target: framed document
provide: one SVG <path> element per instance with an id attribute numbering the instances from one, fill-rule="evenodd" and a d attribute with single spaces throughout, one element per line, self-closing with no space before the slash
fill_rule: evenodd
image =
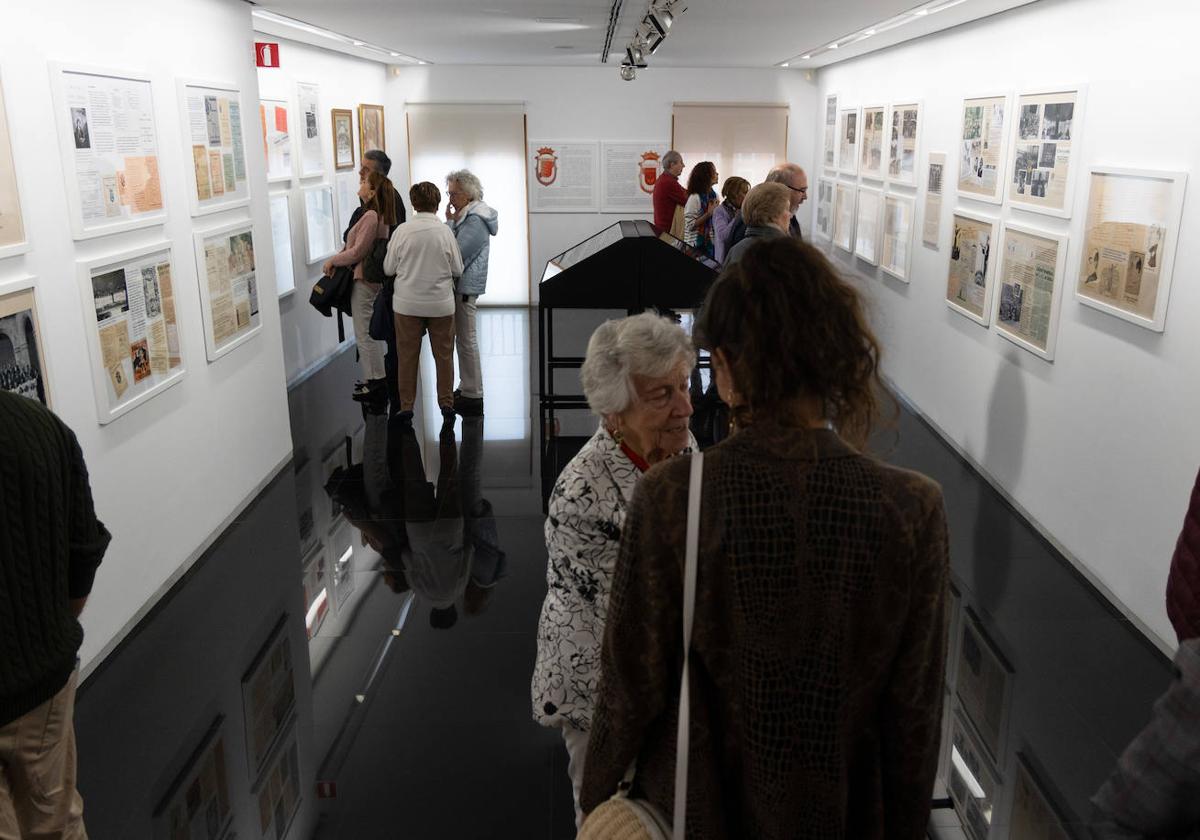
<path id="1" fill-rule="evenodd" d="M 223 226 L 194 234 L 202 316 L 204 322 L 207 357 L 210 362 L 215 361 L 252 338 L 262 327 L 254 236 L 251 221 L 238 221 Z"/>
<path id="2" fill-rule="evenodd" d="M 994 321 L 996 330 L 1005 338 L 1022 348 L 1048 361 L 1054 360 L 1063 282 L 1065 278 L 1068 236 L 1027 227 L 1007 221 L 1002 225 L 997 302 Z"/>
<path id="3" fill-rule="evenodd" d="M 593 141 L 564 141 L 543 140 L 528 142 L 527 165 L 530 213 L 594 213 L 600 209 L 599 189 L 600 167 L 600 143 Z"/>
<path id="4" fill-rule="evenodd" d="M 855 246 L 854 231 L 856 203 L 856 189 L 854 184 L 839 180 L 835 182 L 834 197 L 833 244 L 838 248 L 848 253 L 852 253 Z"/>
<path id="5" fill-rule="evenodd" d="M 959 139 L 959 158 L 958 191 L 963 197 L 1000 205 L 1003 199 L 1002 182 L 1006 159 L 1008 100 L 1007 95 L 967 99 L 963 101 Z"/>
<path id="6" fill-rule="evenodd" d="M 92 377 L 99 423 L 107 424 L 180 381 L 186 372 L 176 310 L 173 263 L 170 242 L 164 241 L 114 255 L 78 262 L 81 300 L 89 327 L 86 331 L 92 362 Z"/>
<path id="7" fill-rule="evenodd" d="M 278 297 L 282 298 L 295 290 L 295 281 L 293 257 L 293 246 L 291 231 L 290 196 L 287 192 L 272 194 L 269 198 L 272 240 L 275 262 L 276 283 Z"/>
<path id="8" fill-rule="evenodd" d="M 994 272 L 992 254 L 997 234 L 997 219 L 960 209 L 953 214 L 953 238 L 947 279 L 946 302 L 952 309 L 984 326 L 988 325 L 991 309 L 991 300 L 994 286 L 993 277 Z"/>
<path id="9" fill-rule="evenodd" d="M 1081 303 L 1155 332 L 1164 331 L 1177 245 L 1179 238 L 1187 173 L 1101 167 L 1092 167 L 1090 175 L 1083 248 L 1076 284 L 1076 297 Z"/>
<path id="10" fill-rule="evenodd" d="M 883 193 L 879 189 L 861 186 L 858 188 L 854 254 L 860 259 L 873 265 L 877 265 L 878 259 L 879 222 L 883 200 Z"/>
<path id="11" fill-rule="evenodd" d="M 319 123 L 319 86 L 308 83 L 297 83 L 297 95 L 301 124 L 299 128 L 301 153 L 300 158 L 301 167 L 300 178 L 320 176 L 325 171 Z"/>
<path id="12" fill-rule="evenodd" d="M 184 135 L 187 139 L 185 161 L 189 187 L 189 201 L 192 216 L 198 216 L 247 205 L 251 196 L 246 163 L 240 91 L 234 85 L 181 81 L 179 85 L 180 108 Z"/>
<path id="13" fill-rule="evenodd" d="M 333 135 L 334 162 L 336 170 L 353 169 L 355 165 L 354 136 L 353 129 L 353 112 L 348 109 L 331 109 L 331 123 Z"/>
<path id="14" fill-rule="evenodd" d="M 1074 148 L 1077 144 L 1078 130 L 1083 124 L 1083 96 L 1080 88 L 1054 92 L 1022 94 L 1017 97 L 1013 129 L 1013 155 L 1007 186 L 1007 200 L 1012 207 L 1062 218 L 1071 217 L 1076 171 Z"/>
<path id="15" fill-rule="evenodd" d="M 861 143 L 861 152 L 859 173 L 862 177 L 883 180 L 885 168 L 884 149 L 886 106 L 871 106 L 862 108 Z"/>
<path id="16" fill-rule="evenodd" d="M 80 240 L 164 223 L 167 215 L 160 172 L 159 142 L 155 114 L 152 83 L 148 77 L 131 73 L 51 63 L 51 88 L 58 125 L 70 220 L 74 238 Z"/>
<path id="17" fill-rule="evenodd" d="M 911 244 L 915 214 L 915 200 L 909 196 L 890 193 L 884 197 L 880 260 L 879 265 L 887 274 L 906 283 L 910 281 Z"/>
<path id="18" fill-rule="evenodd" d="M 386 152 L 384 110 L 383 105 L 359 104 L 360 157 L 369 151 L 377 149 Z"/>
<path id="19" fill-rule="evenodd" d="M 600 172 L 601 193 L 600 208 L 602 212 L 615 213 L 628 213 L 652 217 L 652 194 L 661 170 L 660 161 L 670 148 L 669 141 L 646 141 L 642 142 L 606 141 L 601 143 Z"/>
<path id="20" fill-rule="evenodd" d="M 844 108 L 839 112 L 838 131 L 838 164 L 842 173 L 850 176 L 857 175 L 859 151 L 859 113 L 857 108 Z"/>
<path id="21" fill-rule="evenodd" d="M 291 180 L 293 173 L 291 142 L 289 129 L 288 104 L 280 100 L 260 100 L 259 107 L 265 158 L 267 162 L 267 180 L 271 183 Z"/>
<path id="22" fill-rule="evenodd" d="M 324 260 L 338 251 L 334 214 L 333 187 L 327 184 L 322 184 L 308 187 L 303 190 L 306 243 L 306 263 L 310 265 Z"/>
<path id="23" fill-rule="evenodd" d="M 955 689 L 961 709 L 974 726 L 980 737 L 981 743 L 995 764 L 999 764 L 1004 754 L 1004 744 L 1012 684 L 1013 671 L 1003 656 L 988 637 L 974 611 L 968 607 L 964 611 L 960 637 Z"/>
<path id="24" fill-rule="evenodd" d="M 31 276 L 0 282 L 0 338 L 13 355 L 5 361 L 0 361 L 0 389 L 36 400 L 47 406 L 51 405 L 50 386 L 46 373 L 44 345 L 36 300 L 35 279 Z"/>
<path id="25" fill-rule="evenodd" d="M 837 136 L 838 102 L 838 96 L 834 94 L 825 97 L 825 111 L 823 129 L 823 165 L 826 169 L 835 170 L 837 166 L 836 156 L 838 147 Z"/>
<path id="26" fill-rule="evenodd" d="M 815 221 L 813 228 L 816 238 L 827 241 L 832 241 L 834 223 L 834 181 L 823 177 L 818 179 L 817 200 L 814 205 Z"/>
<path id="27" fill-rule="evenodd" d="M 918 161 L 921 108 L 920 103 L 910 103 L 890 106 L 890 118 L 887 129 L 888 144 L 887 153 L 887 179 L 894 184 L 916 186 L 916 166 Z"/>
<path id="28" fill-rule="evenodd" d="M 26 252 L 29 248 L 21 207 L 17 171 L 13 154 L 4 98 L 2 79 L 0 79 L 0 259 Z"/>
<path id="29" fill-rule="evenodd" d="M 287 614 L 280 617 L 241 680 L 249 777 L 253 780 L 258 778 L 271 751 L 292 718 L 295 707 L 295 679 L 291 649 L 287 632 Z"/>
<path id="30" fill-rule="evenodd" d="M 218 716 L 204 736 L 201 742 L 154 811 L 153 818 L 153 840 L 221 840 L 228 837 L 233 814 L 231 806 L 223 729 L 224 717 Z"/>

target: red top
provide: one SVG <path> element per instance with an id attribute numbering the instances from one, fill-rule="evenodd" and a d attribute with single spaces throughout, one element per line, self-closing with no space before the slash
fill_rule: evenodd
<path id="1" fill-rule="evenodd" d="M 689 197 L 685 188 L 681 186 L 676 176 L 664 171 L 657 178 L 652 196 L 655 226 L 669 232 L 672 224 L 676 208 L 684 205 Z"/>

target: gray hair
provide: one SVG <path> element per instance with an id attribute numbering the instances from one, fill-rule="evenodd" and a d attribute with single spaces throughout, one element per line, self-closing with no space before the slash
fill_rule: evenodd
<path id="1" fill-rule="evenodd" d="M 793 175 L 804 174 L 803 168 L 796 163 L 785 162 L 773 168 L 767 175 L 764 182 L 769 183 L 780 183 L 790 187 L 790 179 Z"/>
<path id="2" fill-rule="evenodd" d="M 481 201 L 483 198 L 483 188 L 479 178 L 467 169 L 461 169 L 447 174 L 446 181 L 448 188 L 451 182 L 455 182 L 465 192 L 466 192 L 472 201 Z"/>
<path id="3" fill-rule="evenodd" d="M 581 382 L 585 396 L 592 411 L 602 417 L 619 414 L 629 408 L 636 396 L 632 378 L 635 374 L 650 377 L 664 377 L 682 365 L 692 366 L 695 361 L 695 351 L 691 340 L 681 327 L 672 320 L 649 311 L 622 319 L 607 321 L 595 330 L 589 341 L 581 372 Z"/>
<path id="4" fill-rule="evenodd" d="M 392 161 L 382 150 L 372 149 L 362 154 L 363 160 L 369 160 L 378 164 L 380 172 L 386 177 L 390 172 Z"/>
<path id="5" fill-rule="evenodd" d="M 741 210 L 746 226 L 763 227 L 774 224 L 781 214 L 790 210 L 790 192 L 786 186 L 780 183 L 765 182 L 750 189 L 744 198 Z"/>
<path id="6" fill-rule="evenodd" d="M 663 171 L 668 171 L 670 167 L 683 161 L 682 156 L 677 150 L 669 150 L 663 157 L 661 163 Z"/>

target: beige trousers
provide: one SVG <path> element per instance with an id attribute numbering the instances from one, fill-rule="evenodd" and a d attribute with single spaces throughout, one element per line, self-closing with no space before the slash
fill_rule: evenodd
<path id="1" fill-rule="evenodd" d="M 412 411 L 415 402 L 422 335 L 428 332 L 435 365 L 437 398 L 440 408 L 451 408 L 453 404 L 453 357 L 455 334 L 455 320 L 453 315 L 441 317 L 419 317 L 394 313 L 397 371 L 401 411 Z"/>
<path id="2" fill-rule="evenodd" d="M 33 840 L 43 838 L 61 838 L 65 840 L 86 840 L 87 836 L 82 818 L 83 802 L 76 788 L 76 749 L 73 716 L 78 673 L 77 669 L 58 693 L 40 706 L 0 728 L 0 840 Z"/>

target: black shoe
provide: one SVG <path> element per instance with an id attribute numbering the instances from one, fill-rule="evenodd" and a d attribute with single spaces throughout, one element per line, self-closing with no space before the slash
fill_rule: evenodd
<path id="1" fill-rule="evenodd" d="M 364 401 L 369 400 L 378 394 L 386 396 L 386 379 L 380 378 L 357 383 L 355 388 L 352 394 L 352 398 L 358 401 Z"/>
<path id="2" fill-rule="evenodd" d="M 403 430 L 403 428 L 411 429 L 413 424 L 413 411 L 409 410 L 402 411 L 395 415 L 395 419 Z"/>
<path id="3" fill-rule="evenodd" d="M 461 394 L 456 394 L 454 401 L 454 411 L 458 414 L 464 417 L 481 417 L 484 413 L 484 403 L 482 397 L 475 398 L 462 396 Z"/>

